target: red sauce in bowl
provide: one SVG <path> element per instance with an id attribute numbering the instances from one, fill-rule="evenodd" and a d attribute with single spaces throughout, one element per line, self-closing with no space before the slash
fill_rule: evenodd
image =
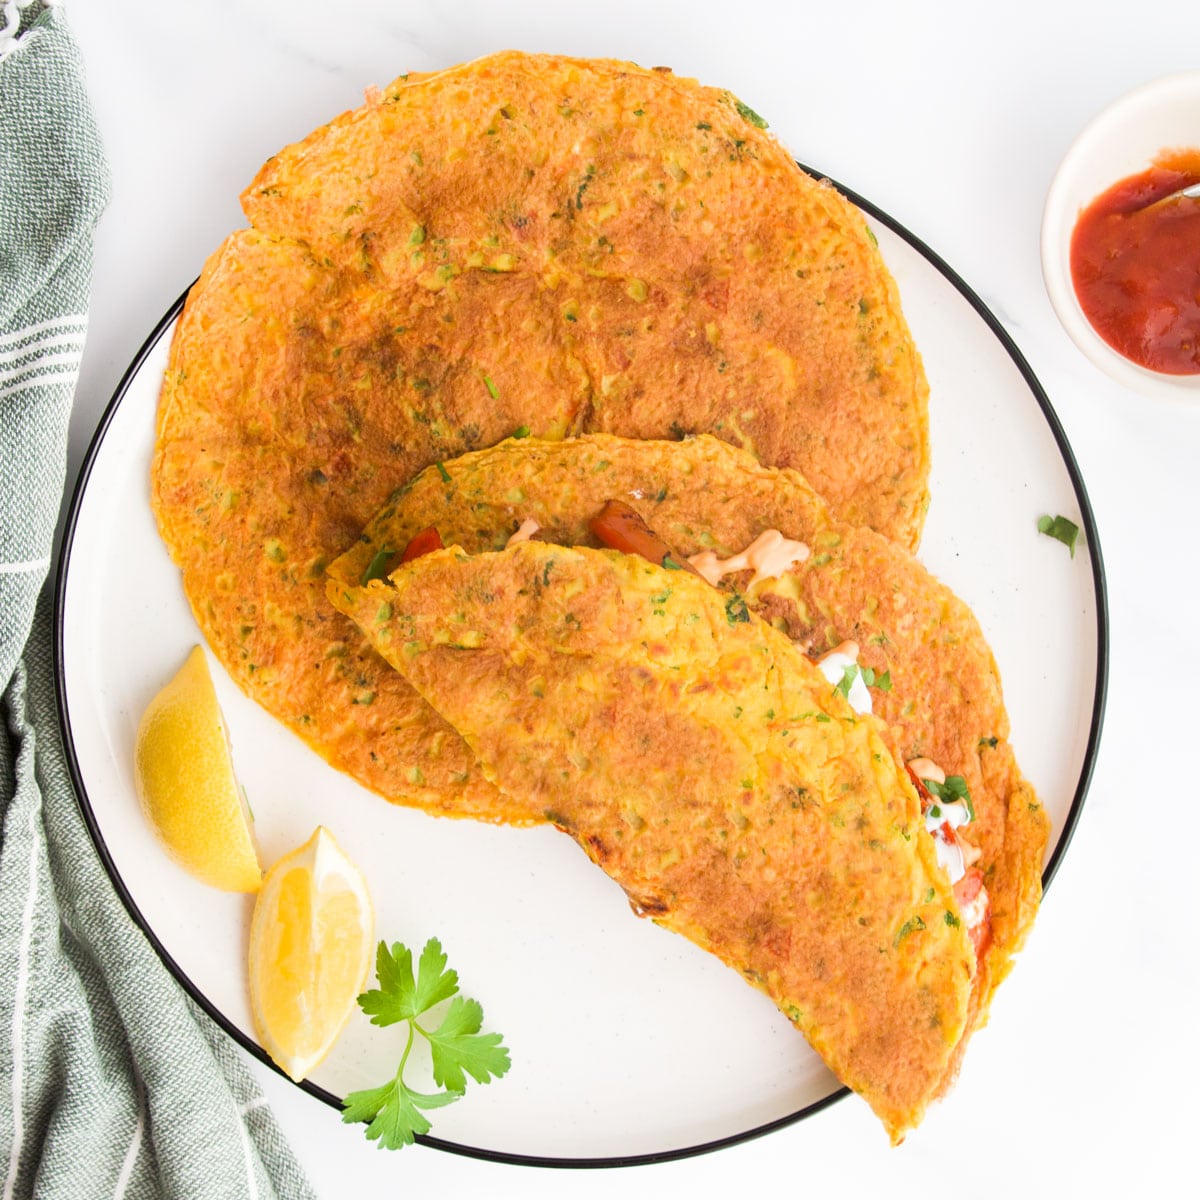
<path id="1" fill-rule="evenodd" d="M 1149 170 L 1114 184 L 1084 209 L 1074 229 L 1071 245 L 1071 271 L 1075 291 L 1088 321 L 1111 347 L 1130 360 L 1153 371 L 1175 375 L 1200 374 L 1200 198 L 1184 198 L 1160 204 L 1154 202 L 1200 180 L 1200 149 L 1164 153 Z"/>

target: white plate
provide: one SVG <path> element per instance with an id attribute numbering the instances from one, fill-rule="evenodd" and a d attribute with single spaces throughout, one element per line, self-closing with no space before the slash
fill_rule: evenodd
<path id="1" fill-rule="evenodd" d="M 664 1158 L 713 1148 L 814 1113 L 841 1092 L 836 1081 L 770 1001 L 690 943 L 632 916 L 622 890 L 591 866 L 571 841 L 549 828 L 522 831 L 440 819 L 389 805 L 333 770 L 243 694 L 209 656 L 267 865 L 325 823 L 367 876 L 377 907 L 377 935 L 419 948 L 430 935 L 440 937 L 466 992 L 484 1003 L 486 1029 L 503 1031 L 514 1063 L 508 1076 L 435 1113 L 435 1146 L 514 1161 L 596 1164 Z M 984 305 L 927 248 L 853 194 L 866 212 L 893 273 L 930 377 L 934 497 L 921 552 L 924 562 L 975 608 L 1002 670 L 1017 753 L 1053 821 L 1048 881 L 1080 810 L 1098 743 L 1106 678 L 1105 594 L 1096 532 L 1081 480 L 1053 411 L 1022 358 Z M 126 905 L 183 984 L 230 1034 L 259 1057 L 247 1002 L 244 961 L 251 899 L 206 889 L 167 861 L 141 817 L 132 779 L 132 750 L 138 715 L 200 637 L 151 515 L 147 493 L 155 408 L 178 304 L 152 334 L 123 380 L 95 436 L 73 501 L 57 595 L 59 705 L 76 784 L 97 846 Z M 350 1090 L 381 1084 L 394 1070 L 401 1051 L 394 1030 L 378 1030 L 359 1013 L 305 1090 L 333 1104 Z M 1077 555 L 1035 531 L 1041 513 L 1068 515 L 1085 529 Z"/>

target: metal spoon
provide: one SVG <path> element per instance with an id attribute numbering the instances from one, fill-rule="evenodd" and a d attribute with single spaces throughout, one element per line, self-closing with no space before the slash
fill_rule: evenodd
<path id="1" fill-rule="evenodd" d="M 1184 198 L 1200 198 L 1200 182 L 1196 182 L 1160 198 L 1145 206 L 1141 211 L 1160 206 Z"/>

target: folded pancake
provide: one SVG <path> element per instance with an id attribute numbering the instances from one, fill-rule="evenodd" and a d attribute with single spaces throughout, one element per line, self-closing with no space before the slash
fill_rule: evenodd
<path id="1" fill-rule="evenodd" d="M 891 280 L 862 216 L 830 186 L 805 176 L 749 109 L 726 92 L 625 63 L 503 53 L 429 76 L 408 75 L 269 161 L 241 198 L 252 227 L 232 234 L 205 265 L 175 331 L 159 409 L 152 484 L 155 515 L 206 640 L 240 686 L 330 761 L 382 793 L 429 805 L 494 811 L 498 802 L 467 756 L 441 746 L 453 740 L 412 706 L 370 710 L 364 699 L 380 691 L 381 665 L 354 627 L 325 602 L 323 567 L 351 541 L 396 485 L 436 461 L 495 443 L 524 426 L 543 438 L 592 429 L 663 439 L 708 429 L 774 463 L 802 466 L 843 516 L 915 544 L 927 499 L 927 386 Z"/>
<path id="2" fill-rule="evenodd" d="M 950 1082 L 966 1030 L 976 957 L 921 817 L 920 801 L 877 718 L 857 715 L 792 641 L 697 576 L 615 552 L 525 542 L 502 551 L 469 555 L 454 546 L 401 565 L 389 579 L 339 589 L 339 601 L 392 666 L 461 733 L 493 782 L 517 803 L 566 831 L 626 891 L 635 910 L 708 949 L 769 995 L 844 1082 L 864 1096 L 897 1141 Z"/>
<path id="3" fill-rule="evenodd" d="M 872 710 L 886 722 L 888 740 L 904 761 L 930 759 L 949 776 L 962 778 L 973 800 L 975 820 L 955 831 L 986 887 L 990 908 L 973 1000 L 973 1024 L 982 1023 L 992 994 L 1027 936 L 1038 907 L 1049 822 L 1013 755 L 997 666 L 972 611 L 912 556 L 876 533 L 834 521 L 826 504 L 796 471 L 765 468 L 746 453 L 704 435 L 681 443 L 645 442 L 593 435 L 556 443 L 521 438 L 441 464 L 402 486 L 345 554 L 330 565 L 330 597 L 341 606 L 345 590 L 391 569 L 413 534 L 429 526 L 470 553 L 501 549 L 524 520 L 537 523 L 536 539 L 561 545 L 597 545 L 588 522 L 612 497 L 628 501 L 681 558 L 707 551 L 728 559 L 770 529 L 807 544 L 812 552 L 777 578 L 756 578 L 750 567 L 724 577 L 719 585 L 725 598 L 742 597 L 749 608 L 777 626 L 815 658 L 849 639 L 859 643 L 859 663 L 891 686 L 871 688 Z M 405 687 L 395 676 L 377 703 Z"/>

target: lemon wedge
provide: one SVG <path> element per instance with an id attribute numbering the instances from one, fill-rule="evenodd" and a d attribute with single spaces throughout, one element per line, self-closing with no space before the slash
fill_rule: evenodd
<path id="1" fill-rule="evenodd" d="M 254 892 L 260 887 L 262 875 L 251 827 L 252 817 L 235 776 L 224 723 L 203 650 L 197 645 L 177 674 L 155 696 L 142 716 L 135 743 L 135 782 L 144 813 L 172 860 L 204 883 L 227 891 Z"/>
<path id="2" fill-rule="evenodd" d="M 255 903 L 250 935 L 249 976 L 251 1007 L 260 1042 L 274 1060 L 293 1080 L 300 1081 L 324 1059 L 346 1022 L 364 985 L 372 960 L 374 915 L 364 878 L 324 827 L 318 827 L 309 841 L 277 862 L 268 872 Z"/>

